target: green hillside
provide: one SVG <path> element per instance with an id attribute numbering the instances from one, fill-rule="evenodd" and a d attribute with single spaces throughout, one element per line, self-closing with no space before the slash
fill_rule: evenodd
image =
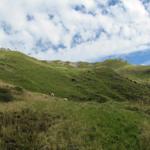
<path id="1" fill-rule="evenodd" d="M 128 76 L 129 78 L 134 80 L 140 83 L 149 84 L 150 86 L 150 66 L 130 66 L 122 68 L 118 71 L 125 76 Z"/>
<path id="2" fill-rule="evenodd" d="M 90 102 L 83 102 L 67 101 L 61 98 L 53 97 L 48 96 L 43 94 L 30 92 L 15 86 L 1 82 L 0 83 L 0 89 L 3 89 L 8 93 L 12 95 L 10 101 L 0 101 L 0 150 L 34 150 L 32 149 L 41 150 L 58 150 L 56 149 L 65 150 L 75 150 L 73 149 L 82 150 L 114 150 L 118 149 L 125 150 L 149 150 L 150 146 L 149 142 L 150 136 L 150 106 L 148 105 L 137 103 L 108 101 L 104 103 Z M 0 93 L 4 93 L 0 90 Z"/>
<path id="3" fill-rule="evenodd" d="M 79 67 L 74 67 L 65 63 L 53 63 L 55 62 L 50 63 L 36 60 L 27 56 L 17 52 L 5 51 L 0 51 L 0 79 L 1 79 L 9 83 L 17 85 L 29 90 L 49 94 L 47 93 L 53 92 L 56 96 L 61 97 L 67 98 L 75 100 L 95 100 L 100 102 L 110 100 L 108 99 L 113 99 L 117 101 L 123 101 L 127 99 L 130 100 L 138 100 L 149 101 L 150 94 L 149 92 L 149 88 L 146 86 L 133 81 L 126 78 L 113 69 L 112 65 L 114 64 L 115 68 L 119 65 L 113 62 L 110 68 L 110 63 L 102 63 L 98 65 L 97 64 L 85 65 L 81 67 L 81 63 L 79 63 Z"/>
<path id="4" fill-rule="evenodd" d="M 21 53 L 3 50 L 1 50 L 0 53 L 0 150 L 150 150 L 150 142 L 150 88 L 148 80 L 150 81 L 149 66 L 135 66 L 119 60 L 108 60 L 101 63 L 90 63 L 80 62 L 76 63 L 56 61 L 50 62 L 37 60 Z M 48 93 L 54 93 L 53 97 Z"/>

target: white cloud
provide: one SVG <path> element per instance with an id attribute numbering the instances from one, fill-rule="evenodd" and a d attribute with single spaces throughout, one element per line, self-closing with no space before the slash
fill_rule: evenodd
<path id="1" fill-rule="evenodd" d="M 51 60 L 54 59 L 58 59 L 75 61 L 84 60 L 91 60 L 111 55 L 124 54 L 140 50 L 143 45 L 146 47 L 150 42 L 150 12 L 149 10 L 150 2 L 142 3 L 145 0 L 118 0 L 111 2 L 111 0 L 62 0 L 64 1 L 56 0 L 16 0 L 1 0 L 0 5 L 0 47 L 4 47 L 18 50 L 38 58 Z"/>

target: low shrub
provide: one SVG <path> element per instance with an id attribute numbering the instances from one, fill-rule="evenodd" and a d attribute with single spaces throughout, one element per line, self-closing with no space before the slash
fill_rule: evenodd
<path id="1" fill-rule="evenodd" d="M 23 88 L 19 86 L 15 86 L 14 89 L 19 92 L 23 92 Z"/>
<path id="2" fill-rule="evenodd" d="M 13 97 L 9 89 L 1 88 L 0 89 L 0 102 L 8 102 L 13 100 Z"/>

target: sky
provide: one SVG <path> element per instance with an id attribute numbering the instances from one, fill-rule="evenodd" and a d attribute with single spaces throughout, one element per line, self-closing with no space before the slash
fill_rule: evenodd
<path id="1" fill-rule="evenodd" d="M 47 60 L 80 61 L 97 61 L 114 56 L 124 58 L 138 64 L 150 64 L 150 0 L 14 0 L 0 0 L 0 47 L 5 48 L 9 48 L 13 50 L 17 50 L 26 54 L 40 59 Z"/>

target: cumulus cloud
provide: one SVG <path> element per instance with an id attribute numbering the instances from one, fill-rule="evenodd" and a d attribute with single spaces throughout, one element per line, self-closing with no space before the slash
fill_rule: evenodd
<path id="1" fill-rule="evenodd" d="M 149 48 L 150 46 L 150 2 L 146 0 L 75 0 L 62 0 L 64 1 L 56 0 L 18 0 L 1 0 L 0 5 L 0 47 L 3 47 L 17 50 L 38 58 L 43 59 L 52 60 L 57 59 L 75 61 L 89 61 L 104 57 L 111 55 L 115 55 L 126 54 Z"/>

